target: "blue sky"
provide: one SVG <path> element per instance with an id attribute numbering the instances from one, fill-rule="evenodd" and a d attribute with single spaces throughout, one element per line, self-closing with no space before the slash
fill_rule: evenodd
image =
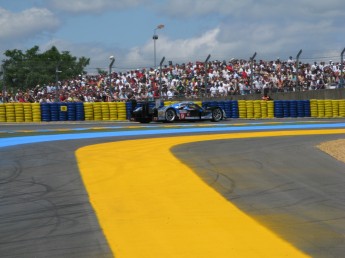
<path id="1" fill-rule="evenodd" d="M 156 42 L 157 64 L 164 55 L 166 62 L 180 63 L 202 61 L 210 54 L 212 60 L 228 60 L 232 58 L 249 59 L 256 51 L 258 60 L 274 60 L 278 58 L 285 60 L 291 55 L 295 57 L 300 49 L 302 49 L 301 61 L 309 62 L 330 60 L 339 61 L 341 52 L 345 47 L 345 5 L 343 0 L 330 0 L 326 1 L 312 0 L 214 0 L 210 1 L 198 0 L 18 0 L 0 0 L 0 48 L 1 54 L 8 49 L 20 49 L 24 51 L 38 44 L 42 52 L 54 45 L 61 51 L 69 51 L 73 56 L 91 58 L 91 63 L 87 70 L 91 73 L 95 73 L 97 68 L 107 69 L 110 55 L 116 58 L 114 70 L 128 70 L 145 67 L 152 67 L 154 63 L 154 46 L 152 38 L 154 30 L 159 24 L 165 24 L 164 28 L 157 31 L 159 38 Z"/>

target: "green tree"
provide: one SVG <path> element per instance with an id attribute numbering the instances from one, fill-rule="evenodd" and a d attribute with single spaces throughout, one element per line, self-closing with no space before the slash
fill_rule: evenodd
<path id="1" fill-rule="evenodd" d="M 7 89 L 11 89 L 12 91 L 31 89 L 38 85 L 53 83 L 55 84 L 57 79 L 59 81 L 76 77 L 81 74 L 85 74 L 85 68 L 90 64 L 90 59 L 85 57 L 78 58 L 71 55 L 69 51 L 64 51 L 60 53 L 58 49 L 54 46 L 48 50 L 42 53 L 39 52 L 39 46 L 34 46 L 33 48 L 29 49 L 24 53 L 20 50 L 16 49 L 12 50 L 7 50 L 4 54 L 7 58 L 3 62 L 4 73 L 3 80 L 7 87 Z"/>

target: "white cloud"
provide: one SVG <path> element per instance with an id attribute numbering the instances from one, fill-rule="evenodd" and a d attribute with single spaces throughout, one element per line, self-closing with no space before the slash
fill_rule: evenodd
<path id="1" fill-rule="evenodd" d="M 302 1 L 298 0 L 281 1 L 263 0 L 258 1 L 256 0 L 219 0 L 205 1 L 183 0 L 167 0 L 158 4 L 158 8 L 167 15 L 174 17 L 187 17 L 206 16 L 215 14 L 217 15 L 230 16 L 234 18 L 241 19 L 251 20 L 259 17 L 264 19 L 266 18 L 279 17 L 282 19 L 294 17 L 298 17 L 302 20 L 310 17 L 323 18 L 328 17 L 333 18 L 336 16 L 343 16 L 345 7 L 343 0 L 330 0 L 326 1 L 316 0 L 306 0 Z"/>
<path id="2" fill-rule="evenodd" d="M 156 64 L 158 65 L 163 57 L 165 55 L 165 65 L 168 61 L 172 61 L 175 63 L 179 63 L 193 61 L 204 61 L 209 53 L 216 54 L 232 46 L 231 44 L 221 43 L 216 39 L 221 29 L 215 27 L 215 29 L 208 31 L 197 37 L 193 38 L 173 40 L 164 36 L 160 36 L 156 43 Z M 134 63 L 140 63 L 146 67 L 154 67 L 154 54 L 153 41 L 149 41 L 141 48 L 137 47 L 130 49 L 127 55 L 123 57 L 122 63 L 126 64 L 128 66 Z"/>
<path id="3" fill-rule="evenodd" d="M 59 25 L 59 20 L 55 17 L 53 13 L 47 9 L 31 8 L 19 13 L 13 13 L 6 10 L 0 7 L 0 38 L 3 42 L 7 42 L 13 40 L 22 40 L 35 37 L 43 33 L 47 32 L 51 32 L 55 30 Z"/>
<path id="4" fill-rule="evenodd" d="M 78 44 L 69 42 L 64 40 L 56 39 L 43 44 L 40 47 L 41 52 L 47 51 L 49 49 L 54 45 L 60 52 L 67 51 L 73 56 L 79 57 L 83 56 L 91 59 L 91 63 L 89 68 L 92 70 L 96 70 L 96 68 L 106 69 L 109 64 L 109 56 L 114 55 L 112 52 L 111 47 L 106 46 L 96 42 L 82 43 Z"/>
<path id="5" fill-rule="evenodd" d="M 78 13 L 100 13 L 100 12 L 112 9 L 120 9 L 138 6 L 140 4 L 144 4 L 142 3 L 146 1 L 138 0 L 72 0 L 74 1 L 68 0 L 50 0 L 50 5 L 55 9 L 67 12 Z"/>

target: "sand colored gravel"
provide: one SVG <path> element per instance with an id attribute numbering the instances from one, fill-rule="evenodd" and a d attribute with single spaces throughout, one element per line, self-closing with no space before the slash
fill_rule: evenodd
<path id="1" fill-rule="evenodd" d="M 340 139 L 336 140 L 322 143 L 320 145 L 316 146 L 321 150 L 327 153 L 337 159 L 343 162 L 345 162 L 345 139 Z"/>

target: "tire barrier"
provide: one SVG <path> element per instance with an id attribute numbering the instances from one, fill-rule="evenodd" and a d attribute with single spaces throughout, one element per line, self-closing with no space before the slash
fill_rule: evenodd
<path id="1" fill-rule="evenodd" d="M 117 109 L 118 113 L 118 119 L 119 121 L 123 121 L 127 120 L 126 107 L 126 103 L 124 102 L 116 102 Z"/>
<path id="2" fill-rule="evenodd" d="M 230 101 L 225 101 L 224 104 L 224 108 L 227 118 L 232 118 L 232 103 L 234 102 Z"/>
<path id="3" fill-rule="evenodd" d="M 336 118 L 339 117 L 339 102 L 336 100 L 331 100 L 332 108 L 332 117 Z"/>
<path id="4" fill-rule="evenodd" d="M 98 102 L 92 103 L 84 102 L 72 102 L 70 103 L 0 103 L 0 122 L 30 122 L 71 121 L 124 121 L 130 119 L 130 115 L 133 108 L 133 102 Z M 301 118 L 305 117 L 320 118 L 345 118 L 345 100 L 320 100 L 312 99 L 310 100 L 272 100 L 268 101 L 262 100 L 238 100 L 214 101 L 195 101 L 195 103 L 202 107 L 211 106 L 219 106 L 223 108 L 228 118 L 257 119 L 288 118 Z M 164 101 L 164 106 L 176 103 L 175 101 Z M 152 101 L 149 107 L 155 107 L 156 103 Z M 142 103 L 138 102 L 136 107 L 140 107 Z"/>
<path id="5" fill-rule="evenodd" d="M 31 104 L 32 110 L 33 123 L 34 122 L 39 122 L 43 121 L 41 119 L 41 112 L 40 103 L 33 103 Z"/>
<path id="6" fill-rule="evenodd" d="M 109 117 L 111 121 L 119 120 L 118 119 L 118 114 L 116 102 L 109 102 Z"/>
<path id="7" fill-rule="evenodd" d="M 89 102 L 85 102 L 83 103 L 84 111 L 84 116 L 86 121 L 90 121 L 94 120 L 94 113 L 93 104 Z"/>
<path id="8" fill-rule="evenodd" d="M 290 115 L 288 117 L 296 118 L 298 115 L 297 108 L 298 104 L 297 106 L 297 101 L 292 100 L 291 102 L 290 100 Z"/>
<path id="9" fill-rule="evenodd" d="M 68 119 L 68 107 L 66 103 L 58 103 L 59 117 L 59 121 L 67 121 Z"/>
<path id="10" fill-rule="evenodd" d="M 261 115 L 261 117 L 265 119 L 268 118 L 268 105 L 267 101 L 260 101 Z"/>
<path id="11" fill-rule="evenodd" d="M 304 101 L 296 101 L 297 105 L 297 111 L 296 116 L 299 117 L 305 117 L 305 110 Z"/>
<path id="12" fill-rule="evenodd" d="M 290 101 L 286 100 L 288 101 L 284 101 L 282 102 L 283 108 L 283 117 L 290 117 Z"/>
<path id="13" fill-rule="evenodd" d="M 254 117 L 254 102 L 251 100 L 249 100 L 245 102 L 246 104 L 245 106 L 246 110 L 246 117 L 249 119 L 253 119 Z"/>
<path id="14" fill-rule="evenodd" d="M 325 116 L 325 101 L 323 100 L 317 100 L 317 117 L 320 118 L 324 118 Z"/>
<path id="15" fill-rule="evenodd" d="M 310 99 L 310 116 L 314 118 L 318 117 L 318 103 L 316 99 L 312 99 L 311 101 Z"/>
<path id="16" fill-rule="evenodd" d="M 50 104 L 48 103 L 43 103 L 40 105 L 41 111 L 41 119 L 43 122 L 47 122 L 51 121 L 50 108 Z"/>
<path id="17" fill-rule="evenodd" d="M 59 104 L 57 103 L 51 103 L 50 106 L 50 121 L 59 121 L 60 117 L 59 119 L 60 116 L 59 115 Z"/>
<path id="18" fill-rule="evenodd" d="M 305 100 L 303 101 L 304 105 L 304 116 L 307 117 L 311 117 L 311 111 L 310 102 L 309 100 Z"/>
<path id="19" fill-rule="evenodd" d="M 24 112 L 23 103 L 14 103 L 15 115 L 15 121 L 18 122 L 25 122 L 24 116 Z"/>
<path id="20" fill-rule="evenodd" d="M 282 118 L 284 117 L 284 113 L 283 104 L 284 102 L 280 100 L 276 100 L 278 101 L 274 101 L 274 116 L 277 118 Z"/>
<path id="21" fill-rule="evenodd" d="M 5 104 L 1 103 L 0 104 L 0 122 L 6 122 L 6 109 Z"/>
<path id="22" fill-rule="evenodd" d="M 82 102 L 76 102 L 75 105 L 75 109 L 76 121 L 84 121 L 85 119 L 85 114 L 84 116 L 85 111 L 84 110 L 84 106 Z"/>
<path id="23" fill-rule="evenodd" d="M 97 121 L 101 121 L 103 120 L 102 117 L 102 107 L 101 102 L 94 102 L 96 103 L 91 103 L 93 104 L 93 108 L 94 118 L 93 120 Z"/>
<path id="24" fill-rule="evenodd" d="M 238 108 L 239 118 L 247 118 L 246 103 L 246 101 L 244 100 L 238 100 Z"/>
<path id="25" fill-rule="evenodd" d="M 232 107 L 231 112 L 232 118 L 239 118 L 239 110 L 238 101 L 233 101 L 232 103 Z"/>
<path id="26" fill-rule="evenodd" d="M 133 105 L 132 102 L 126 102 L 125 107 L 126 105 L 126 120 L 129 120 L 131 116 L 131 113 Z"/>
<path id="27" fill-rule="evenodd" d="M 109 121 L 110 119 L 110 117 L 109 106 L 107 102 L 101 102 L 101 106 L 102 118 L 103 121 Z"/>
<path id="28" fill-rule="evenodd" d="M 261 101 L 262 100 L 254 100 L 253 103 L 253 107 L 254 113 L 253 115 L 255 119 L 263 118 L 262 117 Z"/>
<path id="29" fill-rule="evenodd" d="M 6 114 L 6 122 L 15 122 L 15 112 L 14 103 L 7 103 L 5 104 Z"/>
<path id="30" fill-rule="evenodd" d="M 340 100 L 338 101 L 339 103 L 339 117 L 345 118 L 343 117 L 345 117 L 345 100 Z"/>
<path id="31" fill-rule="evenodd" d="M 267 101 L 267 114 L 268 118 L 274 118 L 274 101 Z"/>

